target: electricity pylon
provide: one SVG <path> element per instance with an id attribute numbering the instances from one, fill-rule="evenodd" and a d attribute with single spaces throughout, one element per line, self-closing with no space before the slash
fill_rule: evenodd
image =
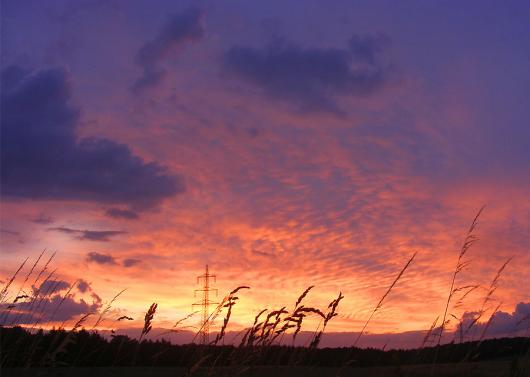
<path id="1" fill-rule="evenodd" d="M 196 289 L 194 295 L 196 298 L 197 292 L 202 292 L 202 300 L 199 302 L 193 304 L 192 307 L 200 306 L 202 313 L 202 323 L 200 324 L 201 330 L 201 343 L 206 345 L 209 341 L 209 327 L 210 317 L 209 309 L 210 305 L 216 305 L 219 303 L 210 301 L 210 292 L 215 292 L 216 297 L 219 291 L 214 288 L 210 288 L 210 279 L 213 278 L 213 281 L 216 282 L 216 276 L 209 273 L 208 265 L 206 265 L 205 272 L 203 275 L 197 276 L 197 284 L 199 284 L 202 278 L 203 282 L 203 286 L 202 289 Z"/>

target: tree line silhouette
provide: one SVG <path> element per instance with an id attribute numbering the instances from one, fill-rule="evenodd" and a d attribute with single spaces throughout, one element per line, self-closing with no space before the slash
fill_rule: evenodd
<path id="1" fill-rule="evenodd" d="M 199 363 L 203 366 L 262 365 L 284 366 L 288 365 L 307 366 L 392 366 L 430 363 L 436 353 L 438 363 L 456 363 L 466 361 L 479 361 L 499 359 L 510 359 L 515 360 L 530 357 L 530 337 L 491 339 L 478 342 L 455 343 L 410 350 L 385 350 L 369 348 L 365 349 L 350 347 L 313 349 L 315 348 L 270 345 L 266 346 L 238 347 L 230 345 L 201 345 L 195 344 L 177 345 L 165 340 L 137 340 L 124 335 L 119 335 L 106 338 L 95 331 L 82 330 L 74 332 L 62 330 L 39 331 L 32 334 L 21 327 L 0 327 L 0 357 L 2 367 L 75 366 L 157 366 L 190 367 Z"/>

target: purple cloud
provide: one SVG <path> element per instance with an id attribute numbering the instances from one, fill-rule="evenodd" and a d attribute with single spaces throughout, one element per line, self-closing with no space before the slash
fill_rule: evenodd
<path id="1" fill-rule="evenodd" d="M 128 232 L 122 231 L 101 231 L 81 230 L 64 227 L 56 227 L 52 228 L 48 228 L 49 231 L 54 231 L 72 235 L 79 240 L 84 240 L 95 241 L 108 242 L 114 236 L 125 234 Z"/>
<path id="2" fill-rule="evenodd" d="M 131 210 L 126 209 L 114 208 L 110 208 L 106 210 L 105 214 L 110 217 L 115 218 L 127 219 L 131 220 L 134 219 L 138 219 L 139 217 L 138 213 L 135 212 Z"/>
<path id="3" fill-rule="evenodd" d="M 276 42 L 264 49 L 236 46 L 226 52 L 224 60 L 225 70 L 243 81 L 256 86 L 270 97 L 285 100 L 306 111 L 320 111 L 342 113 L 336 98 L 343 96 L 365 96 L 381 90 L 387 82 L 391 69 L 382 63 L 379 57 L 386 41 L 385 37 L 353 36 L 349 42 L 349 48 L 344 49 L 330 48 L 304 48 L 292 43 Z"/>
<path id="4" fill-rule="evenodd" d="M 104 254 L 95 252 L 91 252 L 87 254 L 87 259 L 89 262 L 93 262 L 98 264 L 107 265 L 116 265 L 117 263 L 114 257 L 109 254 Z"/>
<path id="5" fill-rule="evenodd" d="M 146 163 L 139 157 L 132 154 L 128 146 L 103 138 L 83 138 L 78 141 L 76 135 L 79 124 L 79 110 L 71 104 L 71 91 L 67 71 L 59 68 L 44 70 L 31 74 L 14 65 L 2 71 L 1 124 L 1 187 L 4 197 L 35 199 L 76 200 L 110 203 L 120 203 L 139 208 L 145 208 L 157 205 L 163 199 L 184 191 L 182 179 L 167 172 L 165 168 L 153 162 Z"/>
<path id="6" fill-rule="evenodd" d="M 51 296 L 56 293 L 63 291 L 69 288 L 71 286 L 68 282 L 60 280 L 47 280 L 40 284 L 39 288 L 32 286 L 34 294 L 38 294 L 41 296 Z"/>
<path id="7" fill-rule="evenodd" d="M 201 10 L 192 7 L 181 13 L 175 15 L 168 20 L 159 33 L 154 39 L 146 43 L 141 47 L 136 56 L 136 62 L 142 69 L 142 74 L 134 83 L 130 89 L 135 93 L 140 93 L 149 88 L 155 87 L 160 84 L 167 72 L 159 65 L 173 50 L 181 48 L 187 44 L 200 40 L 203 36 L 204 30 L 202 23 L 203 13 Z"/>
<path id="8" fill-rule="evenodd" d="M 123 266 L 127 268 L 132 267 L 142 262 L 140 261 L 142 260 L 132 258 L 128 258 L 128 259 L 123 260 Z"/>
<path id="9" fill-rule="evenodd" d="M 101 307 L 101 302 L 95 301 L 89 305 L 85 300 L 81 299 L 77 301 L 74 295 L 70 295 L 64 298 L 61 295 L 58 294 L 38 300 L 40 305 L 35 306 L 32 301 L 16 303 L 16 311 L 8 309 L 8 304 L 0 304 L 0 315 L 3 319 L 3 323 L 14 325 L 39 323 L 41 324 L 52 321 L 66 321 L 76 319 L 84 314 L 97 312 Z"/>
<path id="10" fill-rule="evenodd" d="M 82 293 L 84 293 L 90 290 L 91 289 L 90 284 L 86 281 L 82 279 L 80 279 L 77 284 L 77 286 L 78 290 Z"/>
<path id="11" fill-rule="evenodd" d="M 480 334 L 484 331 L 487 335 L 496 336 L 506 336 L 527 330 L 530 325 L 530 302 L 519 302 L 512 313 L 501 311 L 496 312 L 491 319 L 490 323 L 488 324 L 489 317 L 480 318 L 480 322 L 474 323 L 476 318 L 479 316 L 479 312 L 465 312 L 463 315 L 463 328 L 466 329 L 473 323 L 472 332 L 473 335 Z"/>

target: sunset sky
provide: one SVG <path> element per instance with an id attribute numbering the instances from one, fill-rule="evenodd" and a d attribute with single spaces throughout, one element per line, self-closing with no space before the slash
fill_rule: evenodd
<path id="1" fill-rule="evenodd" d="M 327 331 L 358 332 L 383 294 L 414 251 L 418 254 L 366 330 L 380 334 L 426 330 L 443 311 L 460 246 L 476 213 L 485 205 L 476 233 L 480 239 L 468 252 L 469 266 L 458 278 L 458 285 L 489 284 L 505 261 L 513 257 L 501 276 L 488 310 L 500 304 L 506 322 L 530 313 L 530 68 L 530 3 L 526 1 L 205 1 L 120 1 L 116 0 L 30 1 L 3 0 L 1 8 L 2 95 L 1 100 L 1 250 L 0 279 L 3 285 L 26 257 L 30 257 L 25 272 L 45 248 L 40 267 L 54 251 L 60 295 L 74 280 L 81 279 L 60 319 L 75 322 L 84 310 L 101 310 L 112 297 L 126 287 L 103 327 L 112 328 L 112 315 L 126 314 L 136 318 L 129 326 L 140 327 L 145 312 L 153 301 L 160 305 L 154 324 L 163 329 L 190 312 L 196 281 L 207 263 L 217 276 L 218 300 L 237 285 L 249 285 L 234 309 L 231 331 L 245 328 L 262 308 L 292 307 L 300 292 L 314 284 L 306 303 L 323 308 L 342 291 L 345 297 Z M 457 317 L 479 309 L 487 289 L 481 287 L 468 296 L 461 307 L 450 309 Z"/>

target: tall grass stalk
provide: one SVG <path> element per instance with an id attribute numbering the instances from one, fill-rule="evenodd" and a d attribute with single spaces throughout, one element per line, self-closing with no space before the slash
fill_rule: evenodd
<path id="1" fill-rule="evenodd" d="M 9 288 L 12 284 L 18 274 L 22 269 L 28 260 L 29 258 L 28 256 L 22 263 L 12 276 L 10 278 L 3 288 L 0 292 L 0 304 L 1 304 L 5 302 L 9 291 Z"/>
<path id="2" fill-rule="evenodd" d="M 412 256 L 401 270 L 387 290 L 381 298 L 376 306 L 363 326 L 363 327 L 356 338 L 353 344 L 353 347 L 356 347 L 360 339 L 367 327 L 374 315 L 382 308 L 384 301 L 401 278 L 413 261 L 417 254 L 415 252 Z"/>
<path id="3" fill-rule="evenodd" d="M 478 224 L 478 220 L 485 207 L 484 206 L 480 208 L 469 228 L 463 243 L 458 255 L 456 266 L 452 275 L 450 289 L 446 302 L 442 319 L 440 331 L 438 336 L 437 345 L 440 345 L 445 328 L 449 309 L 451 301 L 456 293 L 459 291 L 455 288 L 456 278 L 469 263 L 469 262 L 464 261 L 464 257 L 472 245 L 478 241 L 478 237 L 474 233 Z"/>
<path id="4" fill-rule="evenodd" d="M 221 307 L 227 308 L 227 313 L 223 321 L 223 324 L 220 331 L 217 335 L 215 339 L 210 344 L 217 345 L 220 340 L 224 337 L 226 329 L 230 320 L 231 315 L 232 311 L 232 307 L 236 304 L 236 302 L 240 298 L 234 295 L 239 291 L 243 289 L 251 289 L 247 286 L 239 286 L 230 292 L 228 296 L 223 300 L 226 303 Z"/>

